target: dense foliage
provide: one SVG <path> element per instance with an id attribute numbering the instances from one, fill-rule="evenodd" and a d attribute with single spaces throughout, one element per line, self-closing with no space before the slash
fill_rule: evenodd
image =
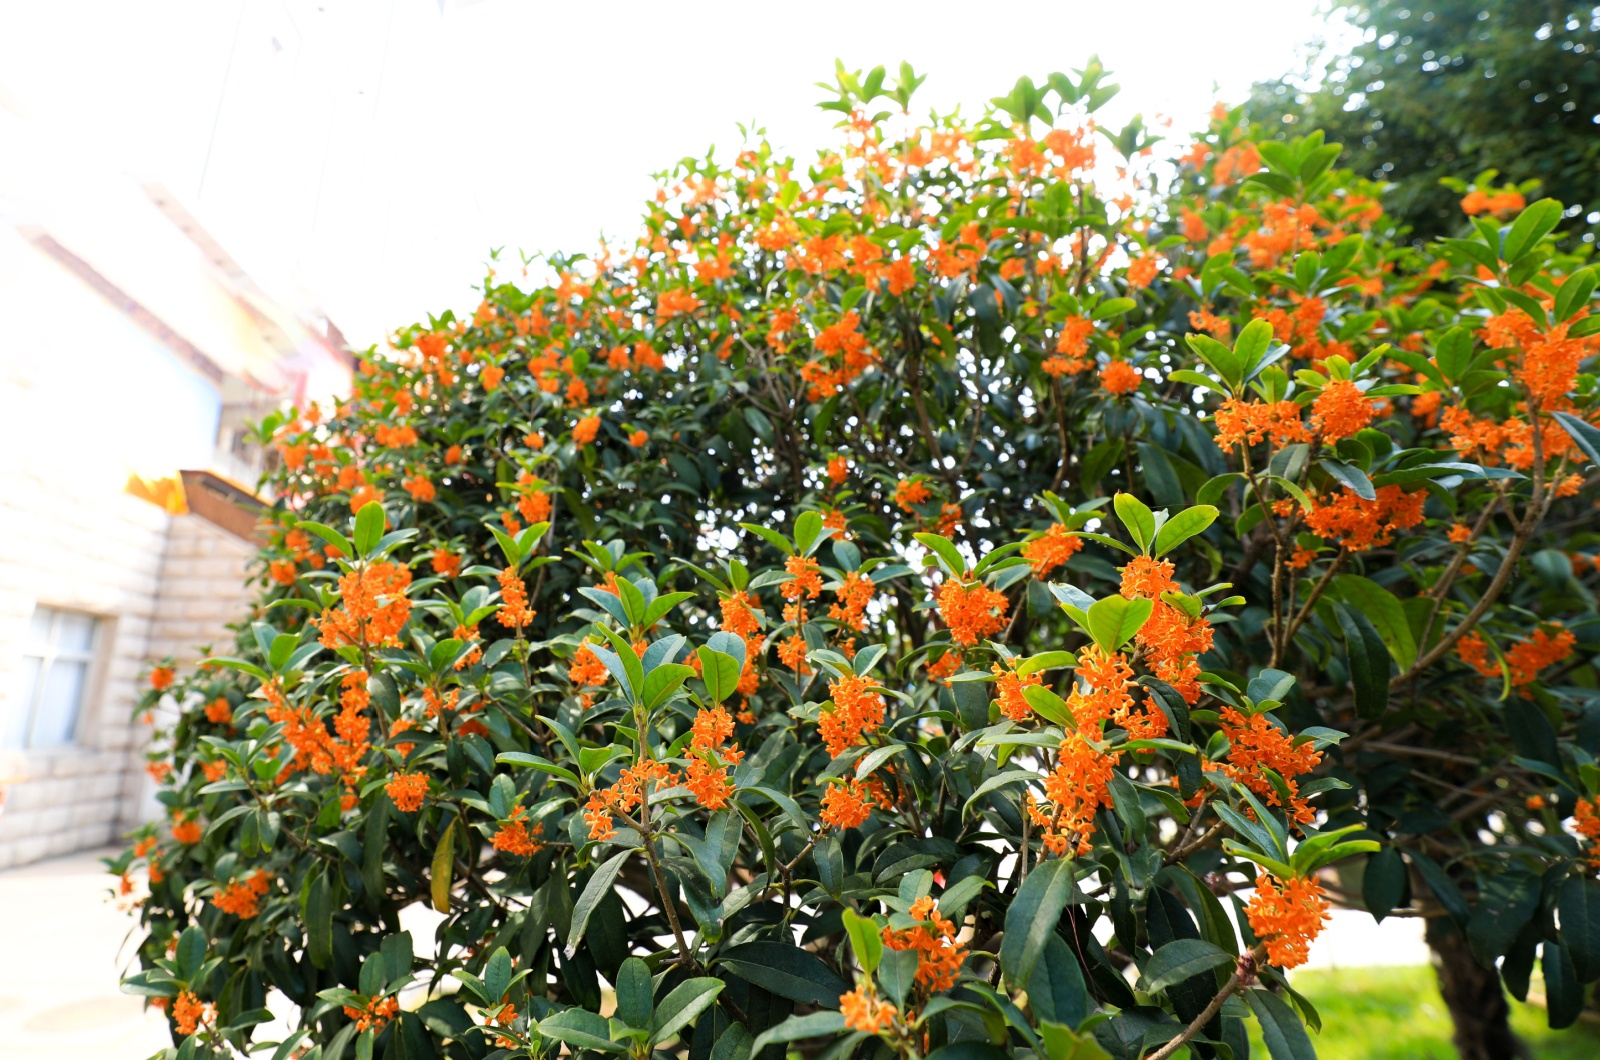
<path id="1" fill-rule="evenodd" d="M 1140 123 L 1108 136 L 1091 117 L 1115 89 L 1093 68 L 1018 85 L 976 121 L 908 118 L 916 76 L 838 73 L 842 145 L 805 167 L 751 141 L 730 165 L 689 159 L 665 179 L 636 246 L 550 261 L 548 285 L 489 278 L 478 310 L 409 327 L 366 361 L 349 400 L 268 420 L 261 430 L 281 456 L 259 608 L 233 656 L 155 683 L 183 713 L 152 755 L 169 818 L 115 862 L 149 932 L 128 987 L 165 1005 L 184 1056 L 250 1043 L 271 989 L 295 1006 L 293 1047 L 336 1057 L 600 1053 L 777 1058 L 793 1043 L 832 1055 L 1244 1056 L 1252 1018 L 1275 1057 L 1308 1057 L 1317 1010 L 1282 975 L 1306 960 L 1331 900 L 1450 920 L 1518 992 L 1541 954 L 1553 1024 L 1569 1024 L 1600 971 L 1596 648 L 1595 417 L 1593 270 L 1553 248 L 1561 207 L 1543 200 L 1427 250 L 1397 244 L 1374 187 L 1340 169 L 1322 136 L 1258 144 L 1226 109 L 1174 166 Z M 425 905 L 442 916 L 432 939 L 401 931 L 401 913 Z"/>
<path id="2" fill-rule="evenodd" d="M 1258 85 L 1250 111 L 1257 122 L 1290 130 L 1317 129 L 1346 146 L 1345 161 L 1358 172 L 1395 184 L 1384 200 L 1390 212 L 1424 238 L 1455 234 L 1459 224 L 1460 181 L 1493 169 L 1478 181 L 1486 186 L 1500 174 L 1513 185 L 1537 181 L 1543 193 L 1562 201 L 1591 238 L 1600 228 L 1600 98 L 1600 16 L 1592 4 L 1517 0 L 1338 0 L 1332 7 L 1362 32 L 1362 40 L 1347 52 L 1335 45 L 1314 56 L 1306 74 Z"/>

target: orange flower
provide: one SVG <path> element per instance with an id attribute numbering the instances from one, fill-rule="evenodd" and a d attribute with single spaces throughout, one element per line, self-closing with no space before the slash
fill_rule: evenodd
<path id="1" fill-rule="evenodd" d="M 746 640 L 760 629 L 760 609 L 749 595 L 742 590 L 738 590 L 721 598 L 720 602 L 722 618 L 721 628 Z"/>
<path id="2" fill-rule="evenodd" d="M 684 289 L 663 290 L 658 298 L 657 323 L 665 322 L 681 314 L 692 312 L 703 303 L 689 291 Z"/>
<path id="3" fill-rule="evenodd" d="M 1370 424 L 1375 417 L 1376 411 L 1373 402 L 1350 380 L 1339 379 L 1330 381 L 1314 402 L 1312 424 L 1320 433 L 1325 443 L 1332 443 L 1356 433 Z"/>
<path id="4" fill-rule="evenodd" d="M 1584 843 L 1591 870 L 1600 872 L 1600 810 L 1594 801 L 1586 797 L 1579 797 L 1574 808 L 1575 826 Z"/>
<path id="5" fill-rule="evenodd" d="M 569 665 L 567 676 L 569 681 L 574 687 L 597 686 L 602 685 L 608 680 L 609 672 L 600 659 L 594 653 L 586 642 L 578 647 Z"/>
<path id="6" fill-rule="evenodd" d="M 440 547 L 433 550 L 431 558 L 431 566 L 434 573 L 447 578 L 453 578 L 459 575 L 463 558 L 460 554 L 453 552 L 446 548 Z"/>
<path id="7" fill-rule="evenodd" d="M 875 586 L 871 578 L 852 571 L 845 574 L 843 582 L 835 592 L 839 602 L 830 606 L 829 617 L 839 621 L 849 628 L 859 631 L 863 630 L 865 622 L 865 610 L 875 595 Z"/>
<path id="8" fill-rule="evenodd" d="M 1377 488 L 1375 500 L 1369 501 L 1360 497 L 1347 487 L 1343 487 L 1339 496 L 1328 502 L 1317 501 L 1306 517 L 1307 526 L 1321 537 L 1340 541 L 1349 551 L 1360 552 L 1391 544 L 1395 532 L 1419 525 L 1423 520 L 1424 491 L 1407 493 L 1397 484 Z"/>
<path id="9" fill-rule="evenodd" d="M 435 499 L 436 491 L 431 481 L 420 473 L 401 483 L 417 503 L 429 503 Z"/>
<path id="10" fill-rule="evenodd" d="M 172 685 L 175 678 L 174 668 L 169 666 L 157 666 L 150 671 L 149 681 L 152 688 L 159 691 L 167 689 Z"/>
<path id="11" fill-rule="evenodd" d="M 492 840 L 493 848 L 519 857 L 531 857 L 543 848 L 543 844 L 537 841 L 537 837 L 543 834 L 543 824 L 535 824 L 530 831 L 525 824 L 526 808 L 518 806 L 512 813 L 509 819 L 496 832 Z"/>
<path id="12" fill-rule="evenodd" d="M 504 626 L 511 629 L 521 629 L 530 624 L 536 615 L 535 611 L 528 606 L 526 588 L 522 578 L 514 568 L 507 567 L 501 570 L 497 576 L 501 591 L 502 605 L 496 616 L 498 621 Z"/>
<path id="13" fill-rule="evenodd" d="M 677 775 L 669 766 L 651 759 L 644 759 L 635 765 L 624 769 L 617 783 L 608 788 L 598 789 L 592 792 L 585 806 L 584 815 L 590 827 L 590 839 L 605 840 L 616 835 L 612 816 L 617 813 L 630 813 L 644 802 L 651 784 L 659 786 L 669 785 L 677 779 Z"/>
<path id="14" fill-rule="evenodd" d="M 571 434 L 575 442 L 579 447 L 592 443 L 597 437 L 600 425 L 600 418 L 597 414 L 581 418 L 575 425 Z"/>
<path id="15" fill-rule="evenodd" d="M 930 492 L 922 479 L 920 477 L 911 479 L 902 479 L 897 482 L 893 497 L 894 503 L 908 513 L 914 513 L 914 506 L 926 502 L 930 496 Z"/>
<path id="16" fill-rule="evenodd" d="M 240 920 L 251 919 L 259 914 L 259 900 L 270 891 L 273 876 L 264 869 L 259 869 L 246 880 L 233 882 L 215 895 L 212 900 L 214 905 L 223 912 L 237 916 Z"/>
<path id="17" fill-rule="evenodd" d="M 1269 438 L 1277 445 L 1311 441 L 1311 435 L 1302 422 L 1300 408 L 1295 402 L 1286 400 L 1274 403 L 1244 402 L 1229 397 L 1215 413 L 1214 420 L 1217 430 L 1217 444 L 1226 449 L 1241 444 L 1255 445 Z"/>
<path id="18" fill-rule="evenodd" d="M 1028 561 L 1034 572 L 1035 577 L 1042 579 L 1057 567 L 1062 566 L 1083 547 L 1082 539 L 1071 534 L 1063 524 L 1057 523 L 1048 528 L 1043 534 L 1028 541 L 1022 546 L 1021 556 Z"/>
<path id="19" fill-rule="evenodd" d="M 1027 808 L 1032 822 L 1042 828 L 1041 841 L 1047 851 L 1064 857 L 1071 848 L 1081 857 L 1092 849 L 1091 839 L 1095 831 L 1094 816 L 1100 809 L 1112 806 L 1109 785 L 1121 752 L 1101 754 L 1081 734 L 1074 732 L 1064 739 L 1059 749 L 1057 767 L 1044 781 L 1046 803 L 1042 806 L 1028 795 Z"/>
<path id="20" fill-rule="evenodd" d="M 215 724 L 227 724 L 232 722 L 232 706 L 225 697 L 219 697 L 206 705 L 205 712 L 207 720 Z"/>
<path id="21" fill-rule="evenodd" d="M 846 457 L 842 455 L 836 455 L 829 458 L 827 466 L 827 476 L 834 486 L 838 486 L 844 483 L 849 473 L 849 463 Z"/>
<path id="22" fill-rule="evenodd" d="M 197 819 L 190 818 L 176 821 L 172 824 L 172 834 L 174 839 L 181 844 L 188 845 L 198 844 L 203 836 L 203 829 L 201 824 Z"/>
<path id="23" fill-rule="evenodd" d="M 1252 932 L 1267 945 L 1270 963 L 1286 970 L 1303 965 L 1308 958 L 1309 945 L 1320 933 L 1325 922 L 1331 919 L 1320 882 L 1310 878 L 1279 881 L 1264 871 L 1256 877 L 1256 890 L 1245 909 Z"/>
<path id="24" fill-rule="evenodd" d="M 1144 379 L 1137 369 L 1127 362 L 1120 360 L 1113 360 L 1106 364 L 1099 374 L 1101 388 L 1115 396 L 1123 396 L 1137 391 Z"/>
<path id="25" fill-rule="evenodd" d="M 940 615 L 951 631 L 952 639 L 965 647 L 1000 631 L 1004 627 L 1009 601 L 1004 594 L 975 581 L 969 583 L 953 578 L 945 580 L 938 590 L 937 601 Z"/>
<path id="26" fill-rule="evenodd" d="M 1263 766 L 1278 773 L 1291 795 L 1288 810 L 1295 821 L 1306 825 L 1315 819 L 1315 813 L 1298 794 L 1299 788 L 1296 778 L 1313 770 L 1322 759 L 1321 752 L 1314 750 L 1310 740 L 1295 747 L 1292 736 L 1274 724 L 1264 712 L 1246 718 L 1234 707 L 1224 707 L 1221 713 L 1221 729 L 1230 742 L 1227 762 L 1221 765 L 1222 771 L 1232 779 L 1244 785 L 1272 806 L 1282 805 L 1276 786 L 1260 771 Z"/>
<path id="27" fill-rule="evenodd" d="M 1505 658 L 1510 671 L 1513 687 L 1523 688 L 1537 680 L 1539 671 L 1569 657 L 1577 641 L 1573 633 L 1552 622 L 1557 631 L 1553 637 L 1542 628 L 1535 629 L 1529 640 L 1516 642 L 1506 653 Z"/>
<path id="28" fill-rule="evenodd" d="M 896 1007 L 877 998 L 872 991 L 870 982 L 866 982 L 853 991 L 840 995 L 839 1004 L 847 1029 L 873 1035 L 890 1025 L 897 1012 Z"/>
<path id="29" fill-rule="evenodd" d="M 780 593 L 785 599 L 798 600 L 802 598 L 814 599 L 819 596 L 822 586 L 820 575 L 820 567 L 817 561 L 803 556 L 795 555 L 787 558 L 785 568 L 791 577 L 780 584 Z"/>
<path id="30" fill-rule="evenodd" d="M 729 745 L 734 729 L 734 721 L 724 708 L 718 706 L 708 710 L 700 709 L 692 725 L 691 759 L 684 783 L 696 797 L 700 805 L 712 810 L 725 808 L 734 790 L 729 769 L 723 763 L 737 765 L 745 755 L 735 744 Z"/>
<path id="31" fill-rule="evenodd" d="M 486 391 L 493 391 L 499 386 L 505 374 L 505 369 L 499 365 L 490 363 L 483 366 L 480 375 L 480 379 Z"/>
<path id="32" fill-rule="evenodd" d="M 189 1036 L 195 1034 L 201 1027 L 213 1023 L 215 1019 L 215 1006 L 208 1002 L 202 1003 L 190 990 L 183 990 L 174 1001 L 171 1014 L 178 1036 Z"/>
<path id="33" fill-rule="evenodd" d="M 1156 254 L 1152 252 L 1148 252 L 1133 259 L 1128 266 L 1127 275 L 1129 286 L 1133 288 L 1147 288 L 1159 272 L 1159 263 Z"/>
<path id="34" fill-rule="evenodd" d="M 825 824 L 842 829 L 858 827 L 868 819 L 872 805 L 872 800 L 865 786 L 860 782 L 852 779 L 842 783 L 828 785 L 822 800 L 820 817 Z"/>
<path id="35" fill-rule="evenodd" d="M 923 923 L 897 931 L 885 926 L 881 932 L 883 944 L 895 951 L 912 950 L 918 954 L 918 964 L 915 981 L 932 994 L 952 987 L 968 954 L 966 948 L 957 943 L 958 926 L 939 913 L 933 896 L 925 896 L 913 902 L 909 914 Z"/>
<path id="36" fill-rule="evenodd" d="M 1033 710 L 1023 694 L 1024 688 L 1041 685 L 1042 674 L 1036 672 L 1021 676 L 995 662 L 991 670 L 996 676 L 997 698 L 1002 714 L 1011 720 L 1021 722 L 1029 720 L 1033 717 Z"/>
<path id="37" fill-rule="evenodd" d="M 819 718 L 819 731 L 831 756 L 837 757 L 850 747 L 863 743 L 865 733 L 877 729 L 884 721 L 886 705 L 882 695 L 872 690 L 871 680 L 863 676 L 847 675 L 829 683 L 829 690 L 834 709 L 824 711 Z"/>
<path id="38" fill-rule="evenodd" d="M 631 433 L 628 440 L 631 447 L 636 448 L 641 448 L 648 444 L 649 439 L 649 435 L 647 431 L 640 429 Z"/>
<path id="39" fill-rule="evenodd" d="M 404 565 L 384 561 L 369 564 L 339 577 L 341 606 L 326 609 L 320 619 L 314 620 L 321 631 L 320 643 L 331 649 L 347 644 L 369 647 L 397 644 L 399 632 L 409 618 L 412 603 L 405 595 L 411 583 L 411 571 Z"/>
<path id="40" fill-rule="evenodd" d="M 386 1026 L 399 1012 L 399 998 L 391 996 L 386 998 L 372 998 L 364 1008 L 343 1005 L 343 1013 L 353 1021 L 358 1032 L 371 1031 L 376 1034 L 382 1031 Z"/>
<path id="41" fill-rule="evenodd" d="M 428 792 L 428 777 L 421 773 L 401 773 L 392 777 L 386 784 L 386 792 L 400 810 L 407 813 L 414 812 L 420 808 Z"/>

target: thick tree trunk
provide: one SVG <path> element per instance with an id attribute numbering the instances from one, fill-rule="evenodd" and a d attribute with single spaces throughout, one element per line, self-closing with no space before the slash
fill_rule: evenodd
<path id="1" fill-rule="evenodd" d="M 1428 917 L 1425 923 L 1425 938 L 1431 950 L 1439 989 L 1454 1024 L 1453 1041 L 1462 1060 L 1524 1060 L 1530 1055 L 1509 1026 L 1509 1007 L 1496 970 L 1483 968 L 1472 955 L 1468 941 L 1450 917 Z"/>

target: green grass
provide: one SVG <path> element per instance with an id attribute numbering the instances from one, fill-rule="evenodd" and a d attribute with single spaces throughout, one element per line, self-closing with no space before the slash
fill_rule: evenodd
<path id="1" fill-rule="evenodd" d="M 1293 977 L 1293 986 L 1315 1004 L 1322 1017 L 1324 1030 L 1311 1036 L 1319 1060 L 1454 1060 L 1458 1054 L 1450 1043 L 1451 1025 L 1431 968 L 1422 966 L 1337 969 L 1300 972 Z M 1543 1008 L 1513 1002 L 1512 1025 L 1538 1060 L 1592 1060 L 1600 1055 L 1600 1031 L 1583 1023 L 1561 1032 L 1548 1029 Z M 1253 1019 L 1250 1026 L 1253 1058 L 1268 1057 Z"/>

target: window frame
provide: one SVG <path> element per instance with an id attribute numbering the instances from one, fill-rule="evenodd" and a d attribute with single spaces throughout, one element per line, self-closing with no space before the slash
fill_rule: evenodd
<path id="1" fill-rule="evenodd" d="M 24 715 L 20 746 L 12 749 L 15 753 L 40 754 L 82 750 L 85 721 L 92 711 L 98 687 L 107 623 L 105 617 L 90 611 L 37 602 L 29 619 L 28 628 L 19 655 L 25 667 L 29 661 L 38 660 L 38 670 L 27 702 L 21 698 L 22 688 L 19 681 L 14 702 L 15 708 Z M 83 664 L 84 670 L 68 739 L 62 743 L 40 744 L 35 742 L 43 700 L 51 670 L 58 661 Z M 91 623 L 87 649 L 63 649 L 61 645 L 62 623 L 71 616 L 85 618 Z M 41 612 L 49 613 L 50 619 L 48 629 L 42 642 L 35 639 L 34 626 Z"/>

